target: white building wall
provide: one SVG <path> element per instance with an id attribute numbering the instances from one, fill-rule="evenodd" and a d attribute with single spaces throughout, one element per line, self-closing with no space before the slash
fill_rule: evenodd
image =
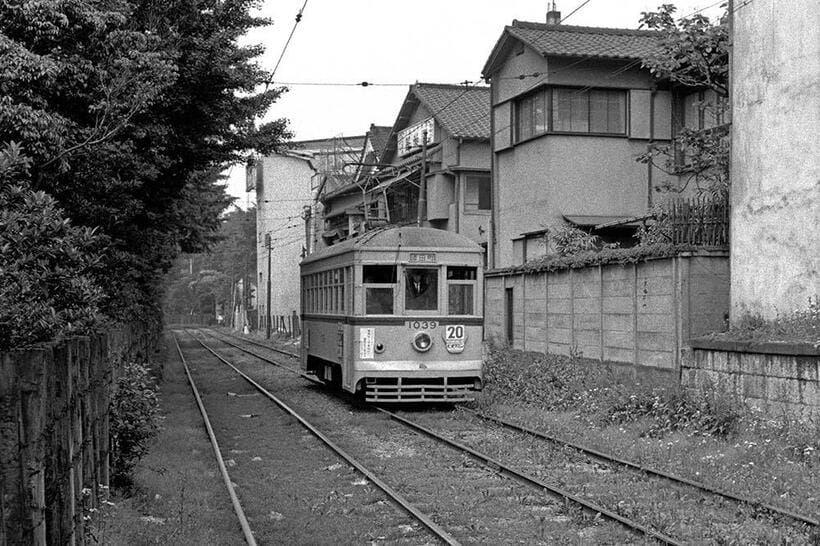
<path id="1" fill-rule="evenodd" d="M 276 317 L 291 317 L 294 312 L 298 315 L 300 311 L 299 284 L 299 265 L 302 249 L 305 244 L 305 229 L 302 217 L 303 207 L 312 204 L 311 178 L 315 172 L 309 159 L 287 155 L 275 155 L 258 159 L 257 165 L 261 164 L 262 175 L 261 184 L 257 183 L 257 274 L 259 322 L 260 328 L 264 328 L 267 310 L 268 253 L 265 243 L 265 234 L 271 234 L 270 262 L 271 294 L 271 316 Z"/>
<path id="2" fill-rule="evenodd" d="M 735 322 L 749 314 L 771 318 L 807 307 L 808 299 L 819 294 L 820 220 L 820 155 L 817 144 L 820 127 L 820 13 L 816 0 L 757 0 L 745 3 L 734 14 L 732 168 L 731 214 L 731 319 Z"/>

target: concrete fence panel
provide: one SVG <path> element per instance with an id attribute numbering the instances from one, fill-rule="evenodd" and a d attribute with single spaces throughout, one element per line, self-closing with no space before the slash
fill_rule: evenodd
<path id="1" fill-rule="evenodd" d="M 490 271 L 485 277 L 485 294 L 488 310 L 485 320 L 486 338 L 498 343 L 505 343 L 508 325 L 512 326 L 512 346 L 517 349 L 558 354 L 579 354 L 585 357 L 657 369 L 679 376 L 682 351 L 691 335 L 722 329 L 729 306 L 728 294 L 729 284 L 728 257 L 726 253 L 703 252 L 682 254 L 674 257 L 647 260 L 634 264 L 609 264 L 548 272 Z M 512 310 L 504 309 L 508 290 L 512 290 Z M 511 323 L 502 315 L 512 311 Z"/>

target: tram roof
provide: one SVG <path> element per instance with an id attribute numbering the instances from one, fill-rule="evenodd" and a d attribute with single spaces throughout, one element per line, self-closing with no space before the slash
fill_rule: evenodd
<path id="1" fill-rule="evenodd" d="M 443 249 L 470 251 L 480 251 L 481 247 L 472 240 L 462 235 L 449 231 L 433 228 L 409 226 L 399 226 L 372 230 L 352 239 L 346 240 L 316 251 L 301 262 L 305 264 L 351 251 L 362 250 L 411 249 L 415 250 L 424 249 L 428 250 Z"/>

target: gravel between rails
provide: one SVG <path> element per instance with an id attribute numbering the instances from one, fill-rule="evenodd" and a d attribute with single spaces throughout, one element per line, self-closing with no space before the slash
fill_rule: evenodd
<path id="1" fill-rule="evenodd" d="M 257 541 L 261 544 L 325 544 L 383 542 L 399 544 L 426 544 L 434 540 L 425 530 L 397 509 L 376 489 L 297 423 L 189 337 L 181 336 L 180 342 L 212 422 L 231 476 Z M 282 382 L 300 383 L 298 388 L 304 388 L 304 382 L 295 376 L 281 377 Z"/>
<path id="2" fill-rule="evenodd" d="M 470 413 L 457 411 L 439 412 L 405 411 L 403 415 L 445 436 L 474 448 L 502 461 L 515 461 L 515 466 L 550 483 L 554 483 L 584 498 L 668 535 L 690 543 L 731 543 L 751 537 L 761 544 L 811 544 L 811 527 L 783 517 L 770 517 L 765 513 L 758 513 L 753 506 L 741 504 L 694 488 L 613 465 L 602 464 L 574 449 L 558 445 L 484 421 Z"/>
<path id="3" fill-rule="evenodd" d="M 619 525 L 586 518 L 578 511 L 526 486 L 511 480 L 438 443 L 391 422 L 375 412 L 361 408 L 339 396 L 304 382 L 295 386 L 284 379 L 297 377 L 210 338 L 209 344 L 278 395 L 286 398 L 329 436 L 378 474 L 464 543 L 533 544 L 573 543 L 606 544 L 641 544 L 654 542 L 632 534 Z"/>

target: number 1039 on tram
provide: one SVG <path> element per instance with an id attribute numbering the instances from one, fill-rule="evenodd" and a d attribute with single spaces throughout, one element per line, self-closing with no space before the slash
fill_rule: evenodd
<path id="1" fill-rule="evenodd" d="M 474 391 L 482 389 L 483 294 L 482 283 L 483 248 L 466 237 L 448 231 L 415 227 L 393 227 L 373 231 L 319 250 L 307 257 L 301 264 L 302 343 L 301 363 L 304 370 L 347 391 L 364 395 L 365 400 L 376 402 L 454 402 L 472 399 Z"/>

